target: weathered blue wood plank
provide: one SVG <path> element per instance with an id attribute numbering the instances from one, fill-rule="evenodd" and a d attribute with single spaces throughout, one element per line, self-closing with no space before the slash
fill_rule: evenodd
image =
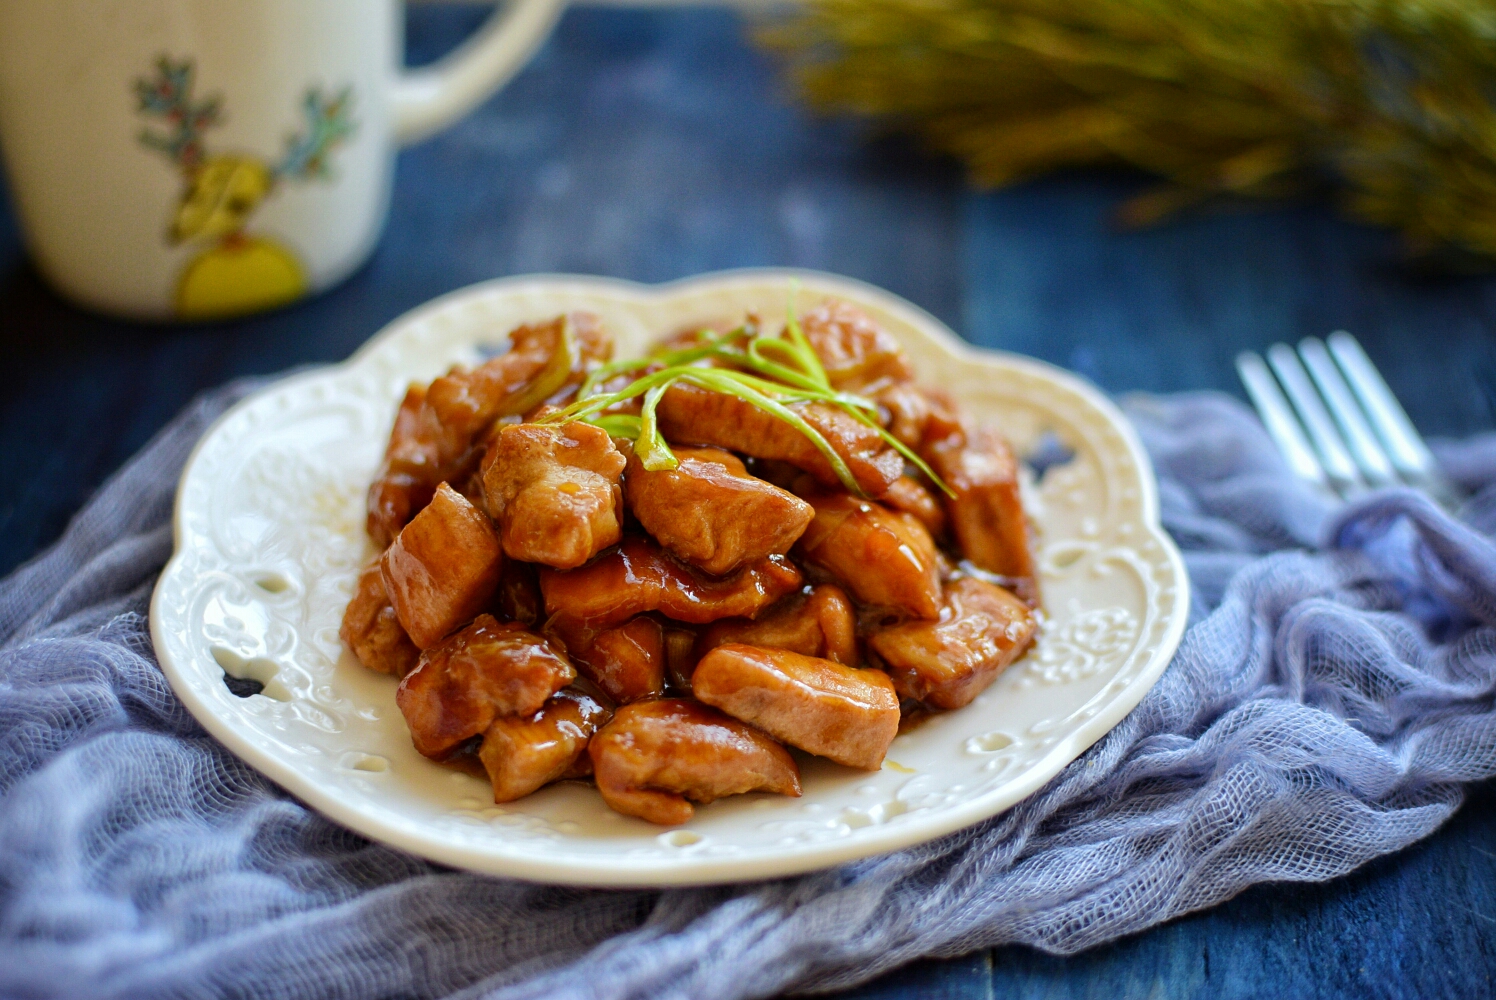
<path id="1" fill-rule="evenodd" d="M 981 951 L 974 954 L 954 959 L 919 961 L 894 971 L 859 989 L 838 995 L 859 1000 L 993 1000 L 993 969 L 991 951 Z"/>
<path id="2" fill-rule="evenodd" d="M 1252 207 L 1187 215 L 1162 228 L 1122 231 L 1110 223 L 1116 204 L 1144 187 L 1138 180 L 1111 176 L 1073 176 L 1036 182 L 1014 190 L 969 198 L 964 215 L 965 333 L 980 344 L 1034 355 L 1078 371 L 1110 390 L 1175 391 L 1207 387 L 1237 390 L 1232 361 L 1238 351 L 1348 328 L 1359 337 L 1426 434 L 1464 434 L 1491 427 L 1496 415 L 1496 284 L 1488 278 L 1423 278 L 1402 265 L 1395 236 L 1338 220 L 1325 204 Z"/>

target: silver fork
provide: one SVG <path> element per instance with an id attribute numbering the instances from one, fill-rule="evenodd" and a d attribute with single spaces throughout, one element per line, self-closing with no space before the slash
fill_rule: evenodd
<path id="1" fill-rule="evenodd" d="M 1300 341 L 1297 351 L 1281 342 L 1267 349 L 1266 360 L 1252 351 L 1238 354 L 1235 367 L 1266 429 L 1295 474 L 1346 500 L 1371 490 L 1404 484 L 1421 490 L 1450 511 L 1457 507 L 1462 497 L 1442 475 L 1430 451 L 1386 383 L 1354 337 L 1339 330 L 1323 341 L 1311 337 Z"/>

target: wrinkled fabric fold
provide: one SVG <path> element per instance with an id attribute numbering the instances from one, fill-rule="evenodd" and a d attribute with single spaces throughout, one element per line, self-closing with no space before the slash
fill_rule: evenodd
<path id="1" fill-rule="evenodd" d="M 1066 955 L 1219 902 L 1258 882 L 1327 880 L 1430 834 L 1461 805 L 1464 784 L 1496 774 L 1496 435 L 1434 446 L 1448 476 L 1474 495 L 1458 520 L 1409 490 L 1384 491 L 1341 506 L 1291 478 L 1252 414 L 1216 393 L 1128 399 L 1124 405 L 1157 467 L 1162 522 L 1182 547 L 1193 584 L 1191 625 L 1173 662 L 1139 708 L 1038 793 L 996 818 L 925 845 L 798 878 L 749 885 L 649 892 L 537 886 L 446 870 L 358 837 L 313 813 L 215 743 L 177 701 L 153 659 L 146 616 L 151 583 L 169 554 L 174 483 L 196 439 L 254 383 L 237 383 L 199 399 L 97 493 L 54 547 L 0 583 L 0 993 L 40 997 L 264 997 L 741 998 L 846 987 L 914 958 L 1015 942 Z"/>

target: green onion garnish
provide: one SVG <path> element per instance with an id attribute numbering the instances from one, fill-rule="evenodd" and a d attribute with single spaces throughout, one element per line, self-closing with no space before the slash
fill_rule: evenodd
<path id="1" fill-rule="evenodd" d="M 542 424 L 580 420 L 604 428 L 609 434 L 633 440 L 635 452 L 645 468 L 654 471 L 676 468 L 679 463 L 656 425 L 657 404 L 670 385 L 681 382 L 736 397 L 785 422 L 807 437 L 828 461 L 843 486 L 854 495 L 865 496 L 842 457 L 790 404 L 815 401 L 835 406 L 871 428 L 946 495 L 955 495 L 918 455 L 879 424 L 876 404 L 863 396 L 833 390 L 824 369 L 799 324 L 792 293 L 785 330 L 787 338 L 767 336 L 761 330 L 746 324 L 721 335 L 703 329 L 700 344 L 661 352 L 648 357 L 611 362 L 591 372 L 581 386 L 573 404 L 539 419 Z M 618 376 L 641 371 L 646 372 L 615 392 L 602 392 L 602 385 Z M 610 408 L 643 395 L 640 415 L 606 413 Z M 725 362 L 725 367 L 702 367 L 698 363 L 706 358 Z"/>

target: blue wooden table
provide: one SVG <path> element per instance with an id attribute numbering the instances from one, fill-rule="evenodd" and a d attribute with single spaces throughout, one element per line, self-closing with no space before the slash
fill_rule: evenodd
<path id="1" fill-rule="evenodd" d="M 1323 203 L 1221 210 L 1148 232 L 1118 232 L 1108 221 L 1115 203 L 1143 182 L 1127 176 L 1068 176 L 991 196 L 967 192 L 956 169 L 895 140 L 870 140 L 854 123 L 815 121 L 792 106 L 769 63 L 744 43 L 742 23 L 725 10 L 629 11 L 580 8 L 569 14 L 543 53 L 508 89 L 453 131 L 401 155 L 390 227 L 373 261 L 338 290 L 273 316 L 200 328 L 136 326 L 84 314 L 53 297 L 24 261 L 10 211 L 0 197 L 0 574 L 47 545 L 96 486 L 197 392 L 238 375 L 341 359 L 391 318 L 435 295 L 490 276 L 540 271 L 597 273 L 653 282 L 736 265 L 796 265 L 849 274 L 903 294 L 979 344 L 1024 352 L 1073 368 L 1111 391 L 1237 390 L 1231 364 L 1237 350 L 1347 327 L 1359 336 L 1426 433 L 1465 434 L 1496 426 L 1496 280 L 1427 276 L 1402 264 L 1392 237 L 1338 221 Z M 1261 886 L 1222 906 L 1085 955 L 1062 959 L 1015 947 L 911 966 L 846 995 L 859 998 L 1130 997 L 1454 997 L 1491 995 L 1496 956 L 1496 795 L 1480 786 L 1450 825 L 1424 843 L 1327 886 Z M 413 57 L 428 60 L 456 43 L 483 16 L 480 8 L 418 7 L 409 20 Z"/>

